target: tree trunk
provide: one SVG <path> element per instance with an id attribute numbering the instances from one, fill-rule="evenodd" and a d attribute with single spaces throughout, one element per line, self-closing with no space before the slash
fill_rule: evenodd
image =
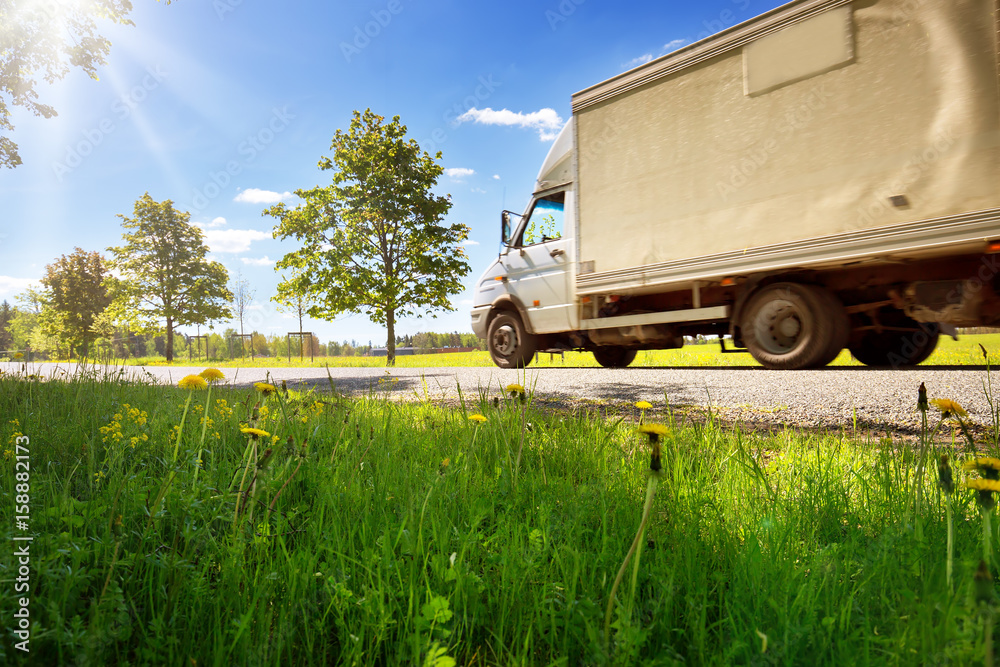
<path id="1" fill-rule="evenodd" d="M 173 325 L 172 318 L 168 317 L 166 321 L 166 348 L 165 352 L 166 356 L 166 360 L 169 364 L 173 359 Z"/>
<path id="2" fill-rule="evenodd" d="M 389 309 L 386 314 L 387 330 L 387 366 L 395 366 L 395 341 L 394 326 L 395 322 L 393 309 Z"/>

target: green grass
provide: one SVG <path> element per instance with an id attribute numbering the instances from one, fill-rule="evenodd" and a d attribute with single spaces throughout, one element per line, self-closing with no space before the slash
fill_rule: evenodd
<path id="1" fill-rule="evenodd" d="M 695 367 L 760 366 L 748 353 L 721 354 L 718 344 L 688 345 L 678 350 L 640 351 L 632 367 Z M 210 363 L 220 367 L 273 367 L 280 366 L 303 367 L 385 367 L 385 357 L 317 357 L 311 361 L 307 358 L 301 361 L 294 355 L 289 363 L 287 357 L 248 358 L 228 361 L 178 358 L 172 364 L 176 366 Z M 983 359 L 979 345 L 992 349 L 1000 347 L 1000 334 L 962 335 L 958 341 L 942 336 L 937 349 L 923 365 L 983 365 Z M 489 367 L 494 365 L 487 351 L 397 356 L 396 367 Z M 568 352 L 563 355 L 539 354 L 531 364 L 535 367 L 598 367 L 597 363 L 590 352 Z M 127 360 L 128 365 L 167 365 L 161 357 L 146 357 Z M 861 366 L 845 349 L 831 365 L 836 366 Z"/>
<path id="2" fill-rule="evenodd" d="M 612 584 L 639 526 L 651 449 L 630 420 L 603 420 L 592 414 L 542 414 L 507 397 L 473 396 L 462 410 L 392 402 L 374 394 L 358 399 L 312 394 L 263 397 L 248 390 L 187 391 L 80 376 L 67 382 L 41 382 L 0 377 L 0 444 L 5 460 L 0 473 L 0 569 L 5 590 L 0 605 L 5 631 L 0 660 L 8 664 L 386 665 L 635 664 L 971 664 L 984 659 L 983 621 L 972 600 L 973 574 L 982 555 L 981 522 L 972 495 L 960 490 L 955 498 L 955 592 L 946 585 L 945 499 L 933 481 L 933 460 L 917 480 L 918 461 L 953 449 L 922 450 L 892 442 L 795 433 L 745 434 L 708 419 L 706 425 L 673 425 L 669 407 L 659 403 L 645 417 L 671 425 L 662 443 L 663 468 L 633 589 L 630 564 L 613 606 L 610 644 L 604 642 L 604 617 Z M 30 438 L 31 654 L 13 649 L 14 577 L 15 493 L 14 440 L 22 433 Z M 254 442 L 238 430 L 245 423 L 269 431 L 274 437 Z M 489 420 L 478 425 L 467 416 L 479 411 Z"/>

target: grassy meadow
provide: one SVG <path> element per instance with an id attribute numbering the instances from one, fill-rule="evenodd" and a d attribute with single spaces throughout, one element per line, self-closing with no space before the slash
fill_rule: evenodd
<path id="1" fill-rule="evenodd" d="M 390 401 L 376 393 L 355 400 L 329 393 L 266 393 L 217 386 L 193 390 L 111 381 L 94 374 L 49 383 L 11 374 L 0 378 L 0 519 L 4 664 L 151 665 L 369 665 L 982 664 L 992 649 L 994 584 L 977 569 L 985 557 L 996 573 L 996 527 L 962 483 L 979 476 L 961 469 L 971 457 L 963 438 L 931 437 L 953 431 L 932 406 L 920 445 L 783 431 L 747 434 L 708 418 L 700 425 L 675 424 L 669 405 L 659 404 L 610 421 L 588 413 L 545 414 L 510 394 L 465 395 L 462 408 Z M 28 593 L 14 593 L 18 569 L 14 538 L 31 534 Z M 16 649 L 18 595 L 29 597 L 30 654 Z M 943 455 L 953 471 L 956 492 L 941 490 L 937 463 Z M 23 499 L 31 496 L 27 531 L 16 526 Z M 637 432 L 638 422 L 663 425 L 661 437 Z M 996 457 L 997 442 L 978 442 L 979 449 Z M 663 469 L 650 473 L 654 449 Z"/>
<path id="2" fill-rule="evenodd" d="M 748 353 L 721 353 L 718 343 L 688 345 L 678 350 L 639 351 L 632 367 L 760 366 Z M 295 356 L 281 357 L 248 358 L 227 361 L 177 358 L 172 364 L 185 367 L 197 363 L 210 363 L 219 367 L 324 367 L 385 367 L 385 357 L 317 357 L 311 360 L 307 357 L 302 360 Z M 980 343 L 990 350 L 1000 348 L 1000 334 L 961 335 L 958 341 L 942 336 L 935 352 L 925 361 L 923 365 L 983 365 Z M 395 364 L 399 367 L 489 367 L 494 365 L 487 351 L 397 356 Z M 586 352 L 568 352 L 564 355 L 539 353 L 531 367 L 598 367 L 593 354 Z M 125 360 L 128 365 L 166 365 L 162 357 L 145 357 Z M 845 349 L 831 366 L 861 366 Z"/>

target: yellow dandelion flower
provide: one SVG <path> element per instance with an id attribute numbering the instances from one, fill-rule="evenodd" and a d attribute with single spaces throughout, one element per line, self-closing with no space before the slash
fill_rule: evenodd
<path id="1" fill-rule="evenodd" d="M 963 462 L 963 469 L 967 471 L 976 470 L 982 471 L 986 469 L 1000 471 L 1000 459 L 989 457 L 982 457 Z"/>
<path id="2" fill-rule="evenodd" d="M 195 390 L 196 389 L 206 389 L 207 383 L 205 379 L 198 375 L 187 375 L 178 382 L 178 386 L 183 389 Z"/>
<path id="3" fill-rule="evenodd" d="M 639 401 L 634 404 L 636 408 L 643 410 L 647 410 L 653 407 L 649 402 L 645 401 Z"/>
<path id="4" fill-rule="evenodd" d="M 994 493 L 1000 492 L 1000 481 L 993 479 L 973 479 L 965 481 L 965 487 L 977 491 L 976 500 L 982 510 L 989 513 L 995 506 L 996 502 L 993 496 Z"/>
<path id="5" fill-rule="evenodd" d="M 216 368 L 208 368 L 198 374 L 208 382 L 211 383 L 217 382 L 223 380 L 225 377 L 224 373 L 220 370 Z"/>
<path id="6" fill-rule="evenodd" d="M 473 414 L 468 417 L 470 421 L 473 421 L 479 423 L 487 422 L 488 420 L 484 415 L 476 413 L 478 414 Z"/>
<path id="7" fill-rule="evenodd" d="M 260 382 L 254 384 L 255 389 L 260 392 L 265 396 L 268 396 L 276 392 L 276 386 L 266 383 Z"/>
<path id="8" fill-rule="evenodd" d="M 19 360 L 23 359 L 24 355 L 22 353 L 18 352 L 13 355 L 13 359 L 15 360 Z"/>
<path id="9" fill-rule="evenodd" d="M 1000 459 L 989 457 L 982 457 L 963 462 L 963 469 L 967 471 L 977 471 L 984 478 L 988 480 L 1000 480 Z"/>
<path id="10" fill-rule="evenodd" d="M 1000 492 L 1000 481 L 996 480 L 982 479 L 971 479 L 964 482 L 967 488 L 979 491 L 994 492 Z"/>
<path id="11" fill-rule="evenodd" d="M 506 386 L 505 390 L 512 396 L 525 394 L 525 390 L 523 386 L 517 383 L 513 383 Z"/>
<path id="12" fill-rule="evenodd" d="M 660 437 L 668 432 L 668 428 L 661 424 L 645 424 L 636 429 L 641 433 L 647 435 L 652 448 L 650 463 L 650 470 L 654 473 L 658 473 L 661 469 L 661 456 Z"/>
<path id="13" fill-rule="evenodd" d="M 441 465 L 443 468 L 447 468 L 450 464 L 450 458 L 446 458 L 442 461 Z"/>
<path id="14" fill-rule="evenodd" d="M 943 416 L 955 415 L 959 417 L 968 417 L 967 413 L 965 409 L 961 407 L 958 403 L 950 399 L 931 399 L 930 402 L 932 404 L 941 412 Z"/>
<path id="15" fill-rule="evenodd" d="M 260 429 L 249 427 L 245 427 L 240 429 L 241 433 L 248 435 L 254 439 L 262 437 L 270 437 L 270 433 L 266 431 Z"/>

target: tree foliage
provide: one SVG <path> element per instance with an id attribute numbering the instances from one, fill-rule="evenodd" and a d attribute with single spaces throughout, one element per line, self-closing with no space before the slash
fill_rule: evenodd
<path id="1" fill-rule="evenodd" d="M 172 201 L 157 202 L 147 193 L 135 203 L 133 219 L 119 214 L 122 221 L 124 246 L 107 248 L 113 254 L 108 266 L 119 275 L 109 282 L 113 300 L 109 310 L 115 321 L 127 323 L 133 330 L 156 331 L 166 329 L 166 361 L 173 360 L 173 332 L 176 325 L 199 325 L 232 316 L 228 307 L 234 295 L 226 287 L 228 272 L 220 263 L 206 260 L 208 248 L 204 243 L 202 231 L 189 223 L 190 214 L 174 209 Z"/>
<path id="2" fill-rule="evenodd" d="M 8 301 L 4 300 L 0 306 L 0 354 L 11 351 L 13 346 L 13 337 L 10 331 L 10 325 L 16 313 L 15 309 L 11 307 Z"/>
<path id="3" fill-rule="evenodd" d="M 103 257 L 96 251 L 88 252 L 78 247 L 69 255 L 64 255 L 51 264 L 47 265 L 41 282 L 45 289 L 45 299 L 48 317 L 43 319 L 48 333 L 59 338 L 68 345 L 71 353 L 73 348 L 79 346 L 82 354 L 86 356 L 89 352 L 90 345 L 97 336 L 93 328 L 97 316 L 104 311 L 111 302 L 105 282 L 106 268 Z"/>
<path id="4" fill-rule="evenodd" d="M 64 77 L 72 67 L 78 67 L 93 79 L 97 79 L 97 66 L 104 65 L 111 46 L 109 41 L 97 33 L 97 20 L 102 19 L 115 23 L 131 25 L 128 15 L 132 8 L 130 0 L 4 0 L 0 5 L 0 167 L 13 168 L 21 164 L 17 144 L 8 136 L 13 130 L 10 106 L 21 106 L 37 116 L 50 118 L 58 114 L 54 108 L 40 101 L 36 88 L 39 78 L 50 84 Z"/>
<path id="5" fill-rule="evenodd" d="M 295 191 L 305 203 L 291 210 L 281 203 L 264 211 L 279 220 L 274 232 L 275 239 L 296 238 L 303 247 L 284 256 L 276 268 L 293 270 L 293 277 L 279 284 L 278 295 L 284 299 L 300 296 L 312 303 L 307 312 L 314 318 L 331 319 L 344 312 L 363 312 L 374 322 L 387 325 L 388 366 L 394 364 L 396 317 L 453 309 L 448 297 L 462 290 L 461 278 L 470 270 L 461 242 L 468 238 L 469 228 L 462 224 L 445 225 L 442 221 L 451 206 L 450 197 L 435 195 L 430 191 L 444 170 L 437 161 L 442 157 L 421 151 L 417 141 L 405 139 L 406 128 L 396 115 L 389 124 L 369 109 L 362 113 L 355 111 L 349 131 L 338 130 L 332 142 L 333 158 L 322 157 L 319 169 L 333 171 L 332 185 Z"/>

